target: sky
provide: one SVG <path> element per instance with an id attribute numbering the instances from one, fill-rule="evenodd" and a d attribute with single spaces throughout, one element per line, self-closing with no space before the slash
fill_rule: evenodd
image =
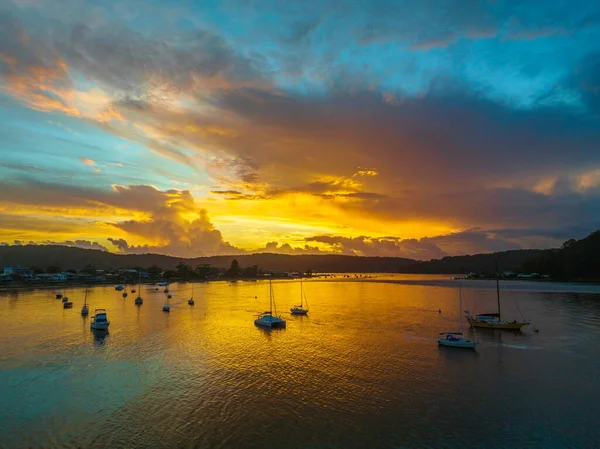
<path id="1" fill-rule="evenodd" d="M 583 237 L 600 226 L 600 1 L 560 0 L 549 2 L 517 0 L 328 0 L 293 2 L 274 0 L 168 1 L 0 0 L 0 242 L 7 244 L 60 244 L 127 253 L 160 253 L 180 257 L 257 252 L 408 257 L 423 260 L 447 256 L 514 249 L 559 247 L 566 239 Z"/>

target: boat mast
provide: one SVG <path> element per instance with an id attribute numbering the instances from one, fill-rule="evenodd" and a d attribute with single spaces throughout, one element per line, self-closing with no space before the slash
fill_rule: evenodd
<path id="1" fill-rule="evenodd" d="M 271 279 L 269 280 L 270 284 L 270 307 L 269 312 L 272 316 L 273 310 L 273 296 L 272 285 L 272 281 Z"/>
<path id="2" fill-rule="evenodd" d="M 459 314 L 460 326 L 460 330 L 461 336 L 463 332 L 463 328 L 462 309 L 462 286 L 459 282 Z"/>
<path id="3" fill-rule="evenodd" d="M 300 308 L 303 308 L 303 284 L 301 279 L 300 283 L 301 287 L 301 301 Z"/>
<path id="4" fill-rule="evenodd" d="M 499 285 L 499 281 L 498 262 L 496 258 L 496 284 L 497 296 L 498 314 L 498 318 L 500 322 L 501 320 L 501 309 L 500 300 Z"/>
<path id="5" fill-rule="evenodd" d="M 86 287 L 84 299 L 84 306 L 88 305 L 87 304 L 87 299 L 88 289 L 86 285 Z"/>

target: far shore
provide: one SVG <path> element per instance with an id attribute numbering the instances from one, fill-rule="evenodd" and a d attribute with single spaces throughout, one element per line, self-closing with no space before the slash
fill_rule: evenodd
<path id="1" fill-rule="evenodd" d="M 292 278 L 280 277 L 264 278 L 266 277 L 229 279 L 225 278 L 219 278 L 204 280 L 199 279 L 187 280 L 178 280 L 168 281 L 170 285 L 176 284 L 197 283 L 222 282 L 250 282 L 265 281 L 270 279 L 275 280 L 289 280 L 312 279 L 326 280 L 347 281 L 362 281 L 366 282 L 370 281 L 385 282 L 385 280 L 366 277 L 375 275 L 375 273 L 360 273 L 367 276 L 357 277 L 353 276 L 343 277 L 349 273 L 321 273 L 306 277 L 296 277 Z M 36 290 L 52 290 L 59 292 L 73 288 L 98 287 L 114 287 L 121 284 L 125 287 L 123 291 L 125 293 L 139 285 L 138 283 L 100 282 L 95 283 L 77 282 L 70 282 L 68 283 L 45 283 L 41 284 L 19 283 L 13 283 L 0 285 L 0 292 Z M 500 281 L 539 282 L 562 283 L 600 284 L 600 279 L 563 279 L 541 278 L 501 278 Z M 438 276 L 443 275 L 449 276 L 449 280 L 462 281 L 494 281 L 497 279 L 492 277 L 480 278 L 454 278 L 452 274 L 411 273 L 376 273 L 381 275 L 402 275 L 406 274 L 411 275 L 418 274 Z M 157 286 L 162 281 L 149 281 L 141 283 L 144 286 Z"/>

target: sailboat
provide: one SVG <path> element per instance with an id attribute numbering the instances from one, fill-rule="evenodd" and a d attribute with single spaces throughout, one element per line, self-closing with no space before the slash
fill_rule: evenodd
<path id="1" fill-rule="evenodd" d="M 498 268 L 496 264 L 496 285 L 498 313 L 491 313 L 479 314 L 474 317 L 470 315 L 469 311 L 465 309 L 465 314 L 469 323 L 472 328 L 483 328 L 503 330 L 519 330 L 524 326 L 530 324 L 529 321 L 524 320 L 520 322 L 515 320 L 511 322 L 502 320 L 499 284 Z"/>
<path id="2" fill-rule="evenodd" d="M 459 285 L 459 312 L 460 332 L 443 332 L 439 334 L 438 341 L 438 345 L 451 347 L 471 349 L 475 349 L 479 342 L 465 339 L 463 337 L 463 330 L 462 307 L 462 289 Z"/>
<path id="3" fill-rule="evenodd" d="M 164 312 L 170 312 L 170 301 L 171 295 L 168 295 L 166 301 L 167 302 L 163 305 L 162 310 Z"/>
<path id="4" fill-rule="evenodd" d="M 188 301 L 188 305 L 194 305 L 195 303 L 194 299 L 193 298 L 194 288 L 194 284 L 192 281 L 192 292 L 191 297 Z"/>
<path id="5" fill-rule="evenodd" d="M 300 300 L 301 298 L 300 305 L 293 306 L 290 310 L 291 314 L 296 315 L 307 315 L 309 309 L 303 307 L 303 302 L 307 302 L 304 294 L 302 281 L 300 281 L 300 287 L 301 285 L 300 294 Z M 308 304 L 306 304 L 307 306 L 308 308 Z"/>
<path id="6" fill-rule="evenodd" d="M 62 302 L 65 303 L 69 301 L 67 296 L 66 294 L 66 290 L 65 288 L 65 292 L 62 297 Z"/>
<path id="7" fill-rule="evenodd" d="M 143 300 L 141 296 L 141 270 L 139 273 L 139 280 L 138 295 L 134 302 L 137 305 L 141 305 L 143 304 Z"/>
<path id="8" fill-rule="evenodd" d="M 89 311 L 87 303 L 87 298 L 88 290 L 87 287 L 85 291 L 84 304 L 81 310 L 81 315 L 83 316 L 87 316 L 89 312 Z"/>
<path id="9" fill-rule="evenodd" d="M 282 328 L 286 327 L 286 322 L 281 316 L 277 316 L 275 307 L 274 302 L 274 298 L 272 286 L 272 282 L 273 281 L 269 280 L 270 288 L 270 309 L 258 315 L 258 318 L 254 321 L 255 325 L 261 326 L 269 328 Z M 275 310 L 275 316 L 274 313 L 274 308 Z"/>

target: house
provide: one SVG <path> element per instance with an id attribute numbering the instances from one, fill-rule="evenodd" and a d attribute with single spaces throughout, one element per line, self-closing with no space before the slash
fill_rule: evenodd
<path id="1" fill-rule="evenodd" d="M 18 267 L 7 266 L 9 267 L 4 267 L 4 275 L 8 275 L 12 276 L 16 275 L 24 277 L 31 277 L 33 273 L 32 270 L 26 267 L 16 266 Z"/>
<path id="2" fill-rule="evenodd" d="M 66 274 L 61 273 L 57 273 L 52 275 L 51 280 L 53 282 L 67 282 L 68 278 Z"/>
<path id="3" fill-rule="evenodd" d="M 5 283 L 12 282 L 12 278 L 10 275 L 6 274 L 0 274 L 0 283 Z"/>

